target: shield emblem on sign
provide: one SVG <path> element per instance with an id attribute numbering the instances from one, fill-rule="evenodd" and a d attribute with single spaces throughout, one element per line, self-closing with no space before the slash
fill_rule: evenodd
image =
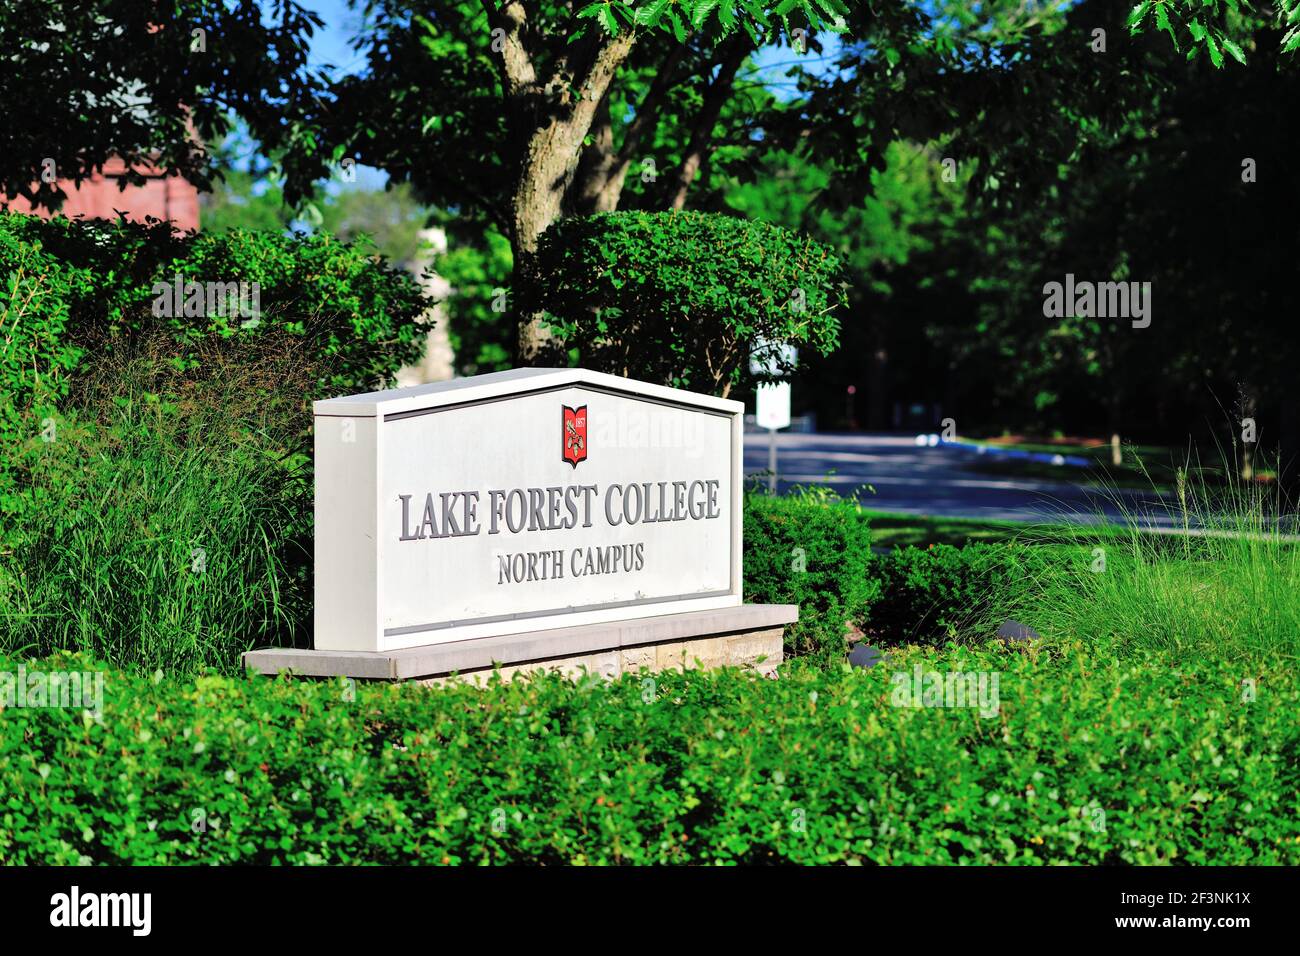
<path id="1" fill-rule="evenodd" d="M 575 409 L 564 406 L 562 410 L 562 458 L 576 469 L 576 465 L 587 458 L 587 405 Z"/>

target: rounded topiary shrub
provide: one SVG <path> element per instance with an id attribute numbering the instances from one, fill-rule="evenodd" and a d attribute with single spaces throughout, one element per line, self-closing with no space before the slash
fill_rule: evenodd
<path id="1" fill-rule="evenodd" d="M 854 501 L 802 493 L 781 498 L 753 492 L 746 496 L 744 512 L 744 594 L 749 603 L 794 603 L 800 606 L 800 620 L 786 631 L 786 652 L 793 655 L 815 654 L 830 657 L 844 652 L 847 623 L 862 614 L 877 592 L 877 585 L 867 574 L 871 554 L 869 523 Z"/>
<path id="2" fill-rule="evenodd" d="M 839 323 L 834 314 L 842 299 L 838 259 L 826 245 L 773 225 L 719 214 L 629 211 L 560 220 L 541 237 L 538 252 L 522 271 L 526 310 L 547 312 L 550 326 L 565 348 L 577 348 L 582 366 L 658 383 L 724 395 L 742 379 L 752 348 L 787 343 L 826 354 L 838 345 Z"/>

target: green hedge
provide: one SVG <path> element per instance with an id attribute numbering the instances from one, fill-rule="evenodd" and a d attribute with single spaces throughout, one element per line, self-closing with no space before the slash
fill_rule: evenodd
<path id="1" fill-rule="evenodd" d="M 885 666 L 849 672 L 791 668 L 776 682 L 731 670 L 567 681 L 554 675 L 490 688 L 371 685 L 207 676 L 184 682 L 107 673 L 100 716 L 73 709 L 6 708 L 0 721 L 0 864 L 361 863 L 964 863 L 1300 864 L 1300 684 L 1293 669 L 1258 673 L 1254 700 L 1244 699 L 1240 669 L 1219 661 L 1138 654 L 1120 661 L 1108 646 L 1013 652 L 991 647 L 901 652 Z M 1000 712 L 983 718 L 974 708 L 893 707 L 895 675 L 914 669 L 998 672 Z M 62 658 L 45 665 L 78 670 L 93 667 L 85 658 Z M 17 662 L 0 660 L 0 672 L 16 672 Z"/>
<path id="2" fill-rule="evenodd" d="M 388 268 L 363 245 L 344 243 L 326 235 L 308 237 L 246 231 L 176 236 L 167 225 L 41 218 L 0 212 L 0 272 L 5 278 L 0 305 L 0 392 L 9 411 L 0 423 L 0 441 L 23 439 L 39 431 L 39 417 L 28 412 L 34 401 L 63 397 L 74 371 L 139 334 L 167 330 L 181 340 L 212 335 L 288 333 L 298 336 L 321 375 L 313 385 L 314 398 L 377 387 L 421 354 L 423 339 L 417 320 L 426 306 L 412 277 Z M 155 283 L 174 283 L 177 274 L 183 281 L 256 283 L 260 290 L 260 317 L 252 324 L 237 316 L 204 315 L 195 317 L 155 315 Z"/>
<path id="3" fill-rule="evenodd" d="M 913 547 L 898 548 L 873 558 L 868 573 L 879 589 L 860 621 L 860 627 L 880 643 L 910 643 L 939 645 L 958 637 L 984 639 L 993 636 L 1002 620 L 1004 599 L 1041 571 L 1057 552 L 1053 548 L 1005 543 L 989 544 L 973 543 L 959 548 L 941 543 L 925 549 Z"/>
<path id="4" fill-rule="evenodd" d="M 786 651 L 794 655 L 814 654 L 832 658 L 844 651 L 846 623 L 859 615 L 878 593 L 878 585 L 867 576 L 871 553 L 869 524 L 854 501 L 808 492 L 778 497 L 757 493 L 747 494 L 744 506 L 744 597 L 748 603 L 797 603 L 800 607 L 800 621 L 786 630 Z"/>

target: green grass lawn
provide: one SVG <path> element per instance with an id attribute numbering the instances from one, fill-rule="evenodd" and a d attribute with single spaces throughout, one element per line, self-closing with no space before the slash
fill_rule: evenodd
<path id="1" fill-rule="evenodd" d="M 873 549 L 909 546 L 925 547 L 931 544 L 947 544 L 958 546 L 974 541 L 991 542 L 1012 540 L 1029 526 L 1019 522 L 937 517 L 868 510 L 863 510 L 870 523 Z"/>
<path id="2" fill-rule="evenodd" d="M 1179 471 L 1183 470 L 1194 480 L 1207 485 L 1221 486 L 1231 480 L 1220 454 L 1213 460 L 1189 462 L 1188 450 L 1165 445 L 1125 444 L 1122 449 L 1122 463 L 1118 466 L 1111 464 L 1111 447 L 1107 444 L 1054 443 L 1010 441 L 995 439 L 966 439 L 973 443 L 993 448 L 1012 449 L 1087 458 L 1093 463 L 1086 467 L 1059 465 L 1036 461 L 970 456 L 969 468 L 979 473 L 1003 477 L 1019 477 L 1092 483 L 1123 489 L 1155 490 L 1164 494 L 1174 490 Z M 1273 478 L 1275 472 L 1265 467 L 1259 467 L 1256 472 L 1261 479 Z"/>
<path id="3" fill-rule="evenodd" d="M 960 547 L 968 543 L 994 543 L 1020 540 L 1039 545 L 1074 541 L 1080 535 L 1077 526 L 1062 524 L 1046 524 L 1010 521 L 917 515 L 864 509 L 863 513 L 870 523 L 872 547 L 876 550 L 910 546 L 925 547 L 934 544 L 945 544 Z M 1087 526 L 1089 539 L 1111 538 L 1129 534 L 1127 530 L 1120 525 L 1110 526 Z"/>

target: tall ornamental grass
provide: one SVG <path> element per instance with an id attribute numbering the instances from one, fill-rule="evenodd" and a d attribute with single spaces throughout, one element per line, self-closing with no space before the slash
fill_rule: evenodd
<path id="1" fill-rule="evenodd" d="M 41 655 L 60 650 L 82 651 L 135 672 L 191 673 L 205 667 L 236 672 L 241 651 L 260 645 L 302 643 L 309 614 L 310 473 L 303 443 L 306 432 L 304 373 L 293 348 L 264 339 L 256 346 L 210 345 L 203 356 L 188 363 L 170 362 L 160 341 L 123 360 L 107 362 L 94 379 L 79 386 L 64 410 L 17 448 L 20 492 L 8 503 L 0 553 L 0 649 Z"/>
<path id="2" fill-rule="evenodd" d="M 1073 638 L 1114 637 L 1124 644 L 1163 649 L 1178 654 L 1204 652 L 1247 661 L 1282 656 L 1294 661 L 1300 653 L 1300 539 L 1287 500 L 1276 484 L 1229 479 L 1222 485 L 1202 481 L 1199 467 L 1180 470 L 1175 493 L 1142 507 L 1126 505 L 1123 496 L 1113 495 L 1124 513 L 1120 526 L 1054 526 L 1050 529 L 1054 558 L 1022 581 L 1013 598 L 1015 613 L 1046 635 Z"/>

